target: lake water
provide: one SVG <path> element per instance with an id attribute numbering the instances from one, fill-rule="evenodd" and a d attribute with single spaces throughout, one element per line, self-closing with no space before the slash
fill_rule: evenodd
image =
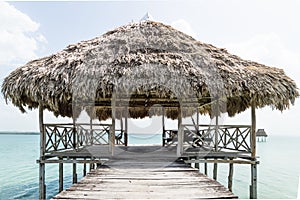
<path id="1" fill-rule="evenodd" d="M 287 199 L 297 199 L 298 183 L 300 172 L 300 153 L 298 149 L 300 145 L 300 137 L 270 136 L 266 142 L 257 144 L 257 153 L 260 157 L 260 163 L 258 167 L 258 198 Z M 35 163 L 39 155 L 39 135 L 14 135 L 0 134 L 0 164 L 1 168 L 0 173 L 0 199 L 38 199 L 38 164 Z M 233 189 L 235 194 L 242 198 L 249 198 L 250 170 L 250 166 L 246 165 L 234 165 L 234 174 Z M 55 195 L 58 191 L 58 164 L 46 164 L 46 171 L 47 199 Z M 160 143 L 161 139 L 160 135 L 145 136 L 135 135 L 129 135 L 129 143 L 143 144 L 146 136 L 149 143 Z M 64 173 L 64 188 L 69 187 L 72 183 L 72 168 L 71 164 L 65 164 Z M 218 173 L 218 179 L 222 184 L 227 185 L 228 165 L 221 164 Z M 78 179 L 82 178 L 82 166 L 78 164 Z M 212 167 L 208 167 L 210 177 L 212 177 Z"/>

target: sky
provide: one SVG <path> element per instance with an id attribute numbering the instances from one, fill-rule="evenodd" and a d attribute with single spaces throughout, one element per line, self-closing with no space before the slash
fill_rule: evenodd
<path id="1" fill-rule="evenodd" d="M 56 53 L 70 44 L 93 38 L 117 27 L 133 22 L 137 22 L 148 12 L 153 16 L 154 20 L 170 25 L 192 36 L 196 39 L 227 50 L 245 59 L 249 59 L 267 65 L 282 68 L 300 87 L 300 28 L 299 24 L 300 14 L 300 1 L 294 0 L 285 1 L 267 0 L 247 0 L 243 1 L 235 0 L 199 0 L 197 1 L 104 1 L 82 2 L 0 2 L 0 84 L 11 71 L 33 59 Z M 282 112 L 274 110 L 268 107 L 257 110 L 257 128 L 264 128 L 269 135 L 300 135 L 298 124 L 300 120 L 300 99 L 298 98 L 293 106 L 288 110 Z M 38 131 L 38 114 L 36 109 L 23 114 L 8 101 L 7 105 L 1 93 L 0 98 L 0 131 Z M 232 118 L 223 116 L 222 123 L 227 124 L 251 124 L 249 110 Z M 142 120 L 133 121 L 129 128 L 134 126 L 149 129 L 156 119 Z M 70 119 L 53 117 L 51 113 L 45 113 L 45 122 L 71 122 Z M 169 121 L 167 125 L 172 126 L 177 123 Z M 210 119 L 203 118 L 203 122 Z"/>

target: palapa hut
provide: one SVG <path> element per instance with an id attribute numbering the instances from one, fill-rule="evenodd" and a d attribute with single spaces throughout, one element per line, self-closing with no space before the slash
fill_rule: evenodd
<path id="1" fill-rule="evenodd" d="M 268 136 L 264 129 L 258 129 L 256 133 L 256 135 L 258 142 L 263 141 L 261 142 L 265 142 L 267 137 L 268 137 Z"/>
<path id="2" fill-rule="evenodd" d="M 216 119 L 216 125 L 202 130 L 200 125 L 195 126 L 195 131 L 190 131 L 195 139 L 205 144 L 204 138 L 209 137 L 213 139 L 211 151 L 219 152 L 225 149 L 250 154 L 248 164 L 252 165 L 252 197 L 256 197 L 256 168 L 255 137 L 255 108 L 261 108 L 265 106 L 271 106 L 281 111 L 288 108 L 299 95 L 295 82 L 284 74 L 283 70 L 267 66 L 232 55 L 225 50 L 199 41 L 167 25 L 152 21 L 145 20 L 139 23 L 131 23 L 108 32 L 99 37 L 74 44 L 55 54 L 46 57 L 31 61 L 12 72 L 4 81 L 2 87 L 2 92 L 6 100 L 10 101 L 24 113 L 26 108 L 40 108 L 41 142 L 40 173 L 40 193 L 42 198 L 44 194 L 44 163 L 51 162 L 46 159 L 56 157 L 53 153 L 60 150 L 73 149 L 95 144 L 93 127 L 87 128 L 82 131 L 82 126 L 76 125 L 76 119 L 84 109 L 93 119 L 97 118 L 101 120 L 112 118 L 112 124 L 102 130 L 109 130 L 110 144 L 115 144 L 115 119 L 121 119 L 125 117 L 138 118 L 155 115 L 162 115 L 172 119 L 178 119 L 177 151 L 179 156 L 186 155 L 183 148 L 186 131 L 186 126 L 182 124 L 181 118 L 191 116 L 198 112 L 218 118 L 220 112 L 227 112 L 230 117 L 244 111 L 248 108 L 252 107 L 252 126 L 221 126 Z M 43 109 L 47 109 L 57 116 L 66 116 L 74 118 L 74 124 L 55 126 L 43 123 Z M 205 162 L 209 162 L 209 158 L 218 159 L 224 159 L 230 163 L 239 162 L 234 160 L 239 154 L 234 155 L 230 161 L 223 157 L 210 157 L 206 153 Z M 96 159 L 85 158 L 84 163 L 97 163 Z M 60 156 L 61 160 L 56 163 L 68 162 L 69 157 Z M 128 131 L 125 124 L 125 136 Z M 58 131 L 62 126 L 64 131 Z M 163 129 L 164 134 L 169 130 Z"/>
<path id="3" fill-rule="evenodd" d="M 41 102 L 44 108 L 50 110 L 56 115 L 72 117 L 77 114 L 72 107 L 74 102 L 83 102 L 91 100 L 97 105 L 110 105 L 113 90 L 129 92 L 131 101 L 137 108 L 131 109 L 133 113 L 129 116 L 136 118 L 147 116 L 146 108 L 158 103 L 169 104 L 179 97 L 177 93 L 186 97 L 195 97 L 200 104 L 206 103 L 205 97 L 226 97 L 226 110 L 230 116 L 245 110 L 255 103 L 255 107 L 259 108 L 269 105 L 281 111 L 293 104 L 298 94 L 297 88 L 293 80 L 286 76 L 282 69 L 270 67 L 254 62 L 242 59 L 237 56 L 230 54 L 224 49 L 220 49 L 208 44 L 202 43 L 183 33 L 161 23 L 148 21 L 135 24 L 129 24 L 108 32 L 101 36 L 90 40 L 71 45 L 56 54 L 32 61 L 12 72 L 4 81 L 2 87 L 2 92 L 5 98 L 9 100 L 23 112 L 26 105 L 29 109 L 38 107 Z M 108 108 L 99 109 L 99 114 L 94 116 L 102 120 L 111 118 L 111 113 Z M 172 112 L 166 109 L 166 116 L 173 119 L 178 118 L 178 112 Z M 201 109 L 201 113 L 211 113 L 210 107 Z"/>

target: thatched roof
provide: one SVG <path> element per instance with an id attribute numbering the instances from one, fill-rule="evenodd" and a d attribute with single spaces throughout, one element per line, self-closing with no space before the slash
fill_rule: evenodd
<path id="1" fill-rule="evenodd" d="M 256 133 L 256 136 L 259 137 L 267 137 L 268 136 L 265 131 L 264 129 L 258 129 Z"/>
<path id="2" fill-rule="evenodd" d="M 283 70 L 267 66 L 240 58 L 212 45 L 200 42 L 189 36 L 169 26 L 156 22 L 145 21 L 138 23 L 132 23 L 108 32 L 99 37 L 72 45 L 53 55 L 32 61 L 12 72 L 4 81 L 2 87 L 2 92 L 5 98 L 24 111 L 24 107 L 35 108 L 42 102 L 44 106 L 56 115 L 67 116 L 77 115 L 83 109 L 83 105 L 96 105 L 96 109 L 88 110 L 90 114 L 101 119 L 111 118 L 111 99 L 114 90 L 116 93 L 117 107 L 129 106 L 130 116 L 135 118 L 149 116 L 149 109 L 156 110 L 152 105 L 159 104 L 166 108 L 166 117 L 177 118 L 178 114 L 178 106 L 184 102 L 191 107 L 198 107 L 201 113 L 212 113 L 213 107 L 211 102 L 218 98 L 224 104 L 220 108 L 222 112 L 227 112 L 231 116 L 246 109 L 254 102 L 257 107 L 272 106 L 277 109 L 284 110 L 294 103 L 296 97 L 299 96 L 295 82 L 285 75 Z M 190 115 L 194 112 L 190 109 L 182 109 L 184 115 Z M 158 111 L 151 113 L 159 115 Z"/>

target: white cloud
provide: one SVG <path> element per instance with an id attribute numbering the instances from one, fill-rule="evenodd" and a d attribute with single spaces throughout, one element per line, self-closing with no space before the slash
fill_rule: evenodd
<path id="1" fill-rule="evenodd" d="M 180 20 L 173 21 L 171 24 L 172 27 L 185 33 L 191 36 L 196 39 L 197 39 L 197 35 L 196 33 L 191 26 L 187 21 L 183 19 L 178 19 Z"/>
<path id="2" fill-rule="evenodd" d="M 277 34 L 273 33 L 267 33 L 263 34 L 256 35 L 246 41 L 238 43 L 228 44 L 224 45 L 230 52 L 236 54 L 245 59 L 249 59 L 255 61 L 271 66 L 284 69 L 287 75 L 294 79 L 299 86 L 300 84 L 300 53 L 292 51 L 286 47 L 284 43 L 281 38 Z"/>
<path id="3" fill-rule="evenodd" d="M 46 41 L 45 37 L 37 32 L 39 28 L 39 24 L 33 21 L 30 17 L 25 14 L 21 12 L 11 5 L 9 3 L 0 1 L 0 65 L 11 65 L 12 63 L 19 62 L 27 61 L 36 57 L 36 53 L 35 53 L 38 49 L 40 43 L 45 43 Z"/>
<path id="4" fill-rule="evenodd" d="M 282 40 L 277 34 L 273 33 L 266 33 L 257 35 L 243 42 L 231 44 L 225 44 L 225 45 L 229 52 L 236 54 L 245 59 L 248 59 L 271 66 L 284 69 L 285 73 L 295 81 L 298 87 L 300 86 L 300 53 L 288 49 Z M 296 101 L 295 106 L 291 107 L 291 109 L 283 112 L 276 111 L 272 111 L 271 108 L 267 108 L 259 109 L 257 113 L 257 128 L 265 128 L 268 133 L 281 135 L 282 134 L 297 134 L 297 126 L 294 124 L 297 124 L 300 117 L 300 103 L 299 98 Z M 249 109 L 246 113 L 250 116 Z M 235 119 L 229 119 L 230 121 Z"/>
<path id="5" fill-rule="evenodd" d="M 0 86 L 2 83 L 3 77 L 7 75 L 13 68 L 15 66 L 28 61 L 37 57 L 36 53 L 39 48 L 43 46 L 40 45 L 47 42 L 44 36 L 38 32 L 39 28 L 39 24 L 31 19 L 25 14 L 21 12 L 7 2 L 0 1 Z M 0 119 L 0 131 L 6 130 L 15 131 L 33 130 L 37 130 L 36 117 L 36 112 L 29 112 L 26 116 L 20 113 L 17 108 L 10 105 L 5 105 L 3 99 L 2 95 L 0 93 L 0 108 L 1 112 Z M 19 127 L 12 124 L 16 122 L 21 122 Z"/>

